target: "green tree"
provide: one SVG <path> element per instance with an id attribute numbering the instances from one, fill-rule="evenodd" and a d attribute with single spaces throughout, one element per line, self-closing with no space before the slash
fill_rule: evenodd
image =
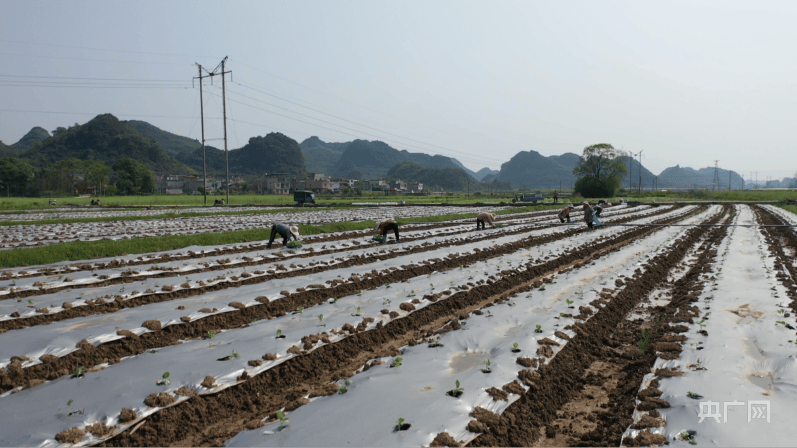
<path id="1" fill-rule="evenodd" d="M 204 195 L 205 193 L 205 187 L 202 185 L 201 185 L 197 187 L 197 191 L 198 191 L 200 195 Z"/>
<path id="2" fill-rule="evenodd" d="M 109 179 L 110 175 L 112 174 L 112 170 L 100 161 L 90 161 L 86 163 L 85 174 L 86 184 L 95 187 L 95 192 L 100 193 Z"/>
<path id="3" fill-rule="evenodd" d="M 619 187 L 623 176 L 627 171 L 625 164 L 617 158 L 625 155 L 624 151 L 615 149 L 611 144 L 602 143 L 589 146 L 584 149 L 578 165 L 573 170 L 573 174 L 578 178 L 574 190 L 586 198 L 601 197 L 612 197 Z"/>
<path id="4" fill-rule="evenodd" d="M 2 187 L 0 194 L 19 196 L 23 196 L 31 193 L 32 183 L 38 171 L 33 165 L 21 159 L 12 157 L 4 157 L 0 159 L 0 182 Z"/>
<path id="5" fill-rule="evenodd" d="M 126 158 L 118 161 L 113 165 L 113 170 L 118 177 L 116 184 L 116 189 L 119 194 L 130 195 L 144 193 L 151 193 L 154 189 L 154 177 L 152 171 L 144 165 L 131 158 Z"/>

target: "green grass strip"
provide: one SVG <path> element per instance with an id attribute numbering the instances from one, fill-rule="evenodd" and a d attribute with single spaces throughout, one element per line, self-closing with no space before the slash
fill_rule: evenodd
<path id="1" fill-rule="evenodd" d="M 211 232 L 192 235 L 174 235 L 170 236 L 133 238 L 125 240 L 95 241 L 76 241 L 26 248 L 22 248 L 0 251 L 0 267 L 8 268 L 19 266 L 41 265 L 67 261 L 75 261 L 179 249 L 191 246 L 212 246 L 262 240 L 267 240 L 270 236 L 270 228 L 213 233 Z M 355 222 L 344 222 L 319 225 L 300 225 L 300 234 L 307 235 L 358 230 L 375 229 L 375 220 Z M 399 224 L 448 221 L 456 219 L 475 218 L 476 212 L 398 219 Z M 561 206 L 528 206 L 496 211 L 498 215 L 552 209 Z"/>
<path id="2" fill-rule="evenodd" d="M 782 208 L 785 210 L 789 211 L 789 212 L 797 214 L 797 205 L 780 205 L 778 206 Z"/>

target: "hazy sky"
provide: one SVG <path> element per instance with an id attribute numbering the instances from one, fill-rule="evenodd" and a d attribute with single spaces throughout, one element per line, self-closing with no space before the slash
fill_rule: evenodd
<path id="1" fill-rule="evenodd" d="M 278 130 L 300 142 L 313 134 L 326 141 L 382 140 L 400 149 L 454 156 L 471 169 L 499 167 L 520 150 L 535 150 L 545 155 L 579 152 L 587 145 L 606 142 L 643 155 L 643 163 L 656 173 L 671 165 L 706 167 L 719 158 L 721 166 L 745 174 L 758 169 L 759 178 L 791 175 L 797 168 L 795 115 L 797 111 L 797 2 L 727 1 L 642 2 L 578 1 L 426 1 L 404 2 L 348 1 L 56 1 L 0 0 L 0 141 L 13 144 L 33 126 L 54 127 L 89 121 L 96 114 L 109 112 L 122 119 L 140 119 L 177 134 L 200 138 L 198 84 L 190 85 L 198 63 L 211 70 L 226 56 L 233 74 L 227 85 L 229 148 L 241 147 L 250 137 Z M 206 138 L 222 137 L 220 76 L 205 88 Z"/>

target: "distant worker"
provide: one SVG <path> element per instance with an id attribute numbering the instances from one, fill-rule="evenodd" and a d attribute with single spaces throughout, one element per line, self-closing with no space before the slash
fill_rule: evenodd
<path id="1" fill-rule="evenodd" d="M 299 234 L 299 230 L 297 226 L 288 226 L 282 223 L 277 223 L 272 226 L 270 238 L 267 247 L 270 249 L 278 233 L 283 239 L 282 246 L 287 246 L 289 239 L 298 240 Z"/>
<path id="2" fill-rule="evenodd" d="M 497 216 L 495 213 L 481 212 L 477 217 L 477 230 L 486 228 L 486 223 L 491 225 L 492 228 L 495 228 L 494 222 Z"/>
<path id="3" fill-rule="evenodd" d="M 53 206 L 57 206 L 57 200 L 50 198 L 48 204 L 49 202 L 49 205 Z"/>
<path id="4" fill-rule="evenodd" d="M 558 191 L 554 190 L 553 195 L 554 204 L 557 204 L 558 202 Z"/>
<path id="5" fill-rule="evenodd" d="M 618 200 L 618 204 L 623 204 L 625 202 L 623 198 L 621 198 Z"/>
<path id="6" fill-rule="evenodd" d="M 96 202 L 93 198 L 90 202 L 90 204 L 91 206 L 96 205 Z"/>
<path id="7" fill-rule="evenodd" d="M 393 219 L 389 219 L 384 221 L 378 222 L 376 223 L 375 228 L 378 232 L 383 238 L 381 243 L 382 245 L 386 244 L 387 240 L 387 234 L 389 231 L 393 231 L 396 239 L 396 243 L 400 243 L 399 230 L 399 226 L 397 222 Z"/>
<path id="8" fill-rule="evenodd" d="M 589 229 L 593 230 L 595 226 L 594 219 L 593 221 L 594 210 L 587 201 L 582 202 L 584 214 L 584 221 Z"/>
<path id="9" fill-rule="evenodd" d="M 561 223 L 564 223 L 566 218 L 568 223 L 572 222 L 570 218 L 570 213 L 576 208 L 571 204 L 561 210 L 558 215 L 559 218 Z"/>
<path id="10" fill-rule="evenodd" d="M 97 198 L 94 202 L 94 205 L 98 205 L 97 206 L 101 205 L 100 202 L 99 198 L 98 200 Z"/>
<path id="11" fill-rule="evenodd" d="M 224 205 L 224 199 L 222 199 L 216 198 L 214 202 L 214 206 L 219 205 Z"/>

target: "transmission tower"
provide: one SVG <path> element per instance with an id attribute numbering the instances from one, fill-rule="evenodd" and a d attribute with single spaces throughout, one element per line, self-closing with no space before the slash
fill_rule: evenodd
<path id="1" fill-rule="evenodd" d="M 719 175 L 718 160 L 715 160 L 715 166 L 714 177 L 713 181 L 712 190 L 716 190 L 719 188 L 720 180 Z"/>

